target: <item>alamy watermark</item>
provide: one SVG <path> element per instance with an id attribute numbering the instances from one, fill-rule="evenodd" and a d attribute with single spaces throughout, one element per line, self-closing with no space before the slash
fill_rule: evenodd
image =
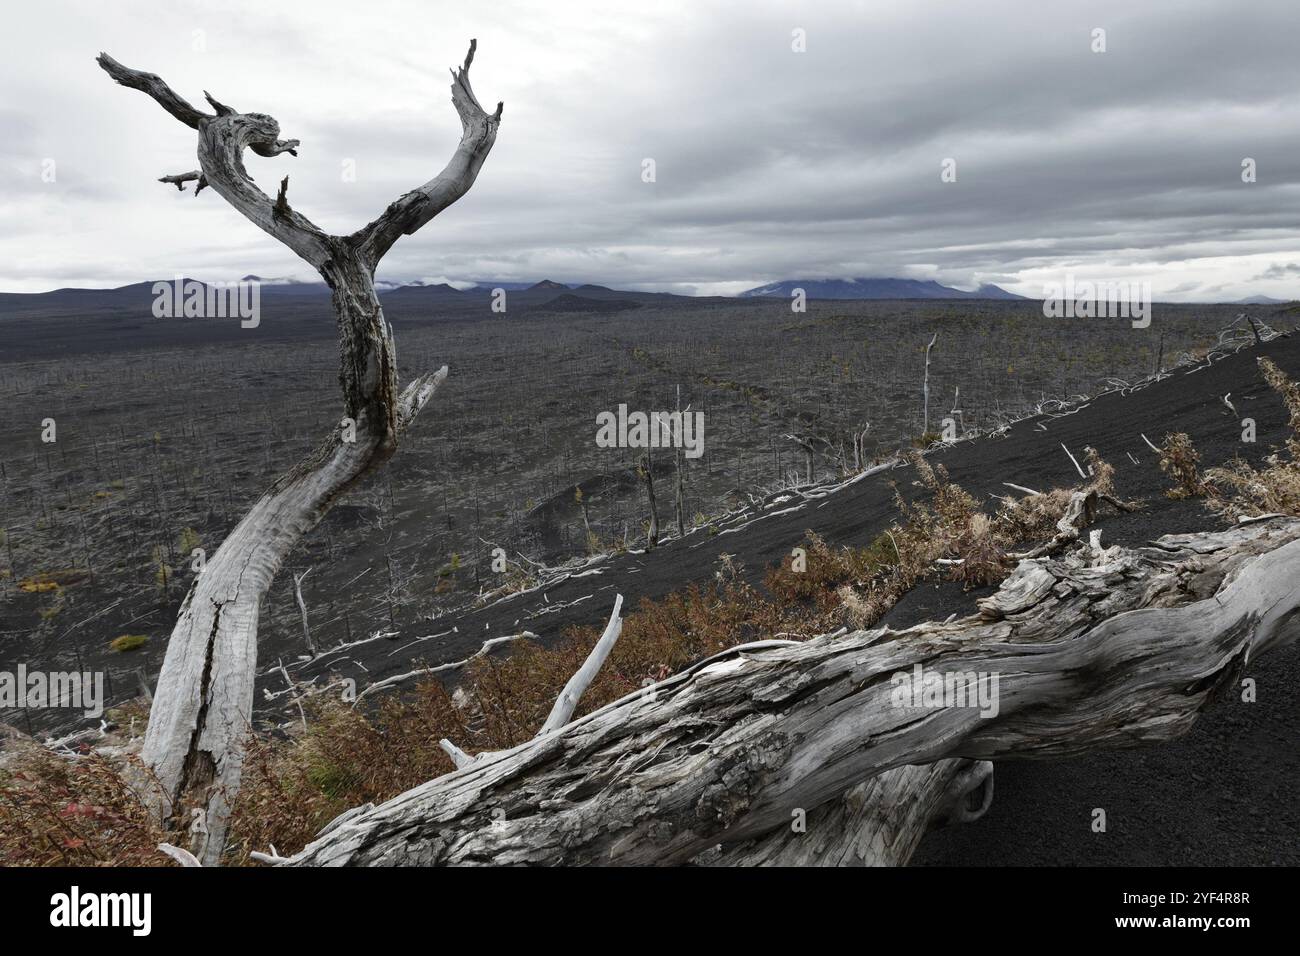
<path id="1" fill-rule="evenodd" d="M 640 411 L 629 411 L 627 404 L 619 404 L 617 412 L 603 411 L 596 415 L 597 432 L 596 445 L 601 448 L 640 448 L 645 449 L 682 448 L 687 459 L 696 459 L 702 456 L 704 449 L 704 413 L 700 411 L 653 411 L 648 413 Z"/>
<path id="2" fill-rule="evenodd" d="M 0 671 L 0 708 L 68 708 L 81 709 L 86 718 L 97 718 L 102 716 L 104 708 L 104 672 L 29 671 L 25 664 L 19 664 L 16 671 Z"/>
<path id="3" fill-rule="evenodd" d="M 1049 318 L 1129 318 L 1133 328 L 1148 328 L 1151 323 L 1151 283 L 1126 280 L 1095 282 L 1088 280 L 1076 280 L 1073 274 L 1067 274 L 1065 283 L 1049 282 L 1044 285 L 1043 302 L 1043 314 Z"/>
<path id="4" fill-rule="evenodd" d="M 901 708 L 977 708 L 981 718 L 995 717 L 999 711 L 999 674 L 990 672 L 970 672 L 954 671 L 939 673 L 924 669 L 918 662 L 911 672 L 903 671 L 895 673 L 891 679 L 891 705 Z"/>
<path id="5" fill-rule="evenodd" d="M 149 936 L 151 931 L 152 895 L 147 892 L 83 892 L 74 884 L 67 893 L 55 893 L 50 899 L 51 911 L 49 919 L 50 925 L 57 928 L 96 927 L 117 927 L 130 928 L 135 937 Z"/>
<path id="6" fill-rule="evenodd" d="M 177 276 L 172 282 L 160 281 L 153 284 L 153 315 L 157 318 L 240 318 L 242 328 L 257 328 L 260 323 L 260 281 L 249 279 L 202 282 Z"/>

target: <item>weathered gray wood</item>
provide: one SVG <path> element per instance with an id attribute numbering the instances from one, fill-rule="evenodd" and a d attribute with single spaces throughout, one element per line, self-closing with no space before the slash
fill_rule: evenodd
<path id="1" fill-rule="evenodd" d="M 196 180 L 195 196 L 208 185 L 199 169 L 184 173 L 161 176 L 158 181 L 175 185 L 180 192 L 185 190 L 185 183 Z"/>
<path id="2" fill-rule="evenodd" d="M 582 664 L 562 689 L 537 736 L 551 733 L 569 723 L 581 698 L 596 676 L 620 635 L 623 621 L 620 615 L 623 599 L 622 595 L 618 593 L 606 628 Z M 498 753 L 491 750 L 470 755 L 444 737 L 439 742 L 440 747 L 451 759 L 455 767 L 459 769 Z"/>
<path id="3" fill-rule="evenodd" d="M 1297 636 L 1300 624 L 1300 520 L 1270 519 L 1211 534 L 1168 536 L 1144 550 L 1075 548 L 1061 557 L 1024 560 L 975 616 L 896 631 L 878 629 L 816 639 L 797 645 L 740 649 L 711 659 L 541 737 L 413 789 L 339 826 L 292 858 L 294 864 L 354 865 L 472 863 L 675 864 L 722 845 L 723 851 L 788 826 L 793 809 L 814 810 L 892 769 L 948 759 L 1047 758 L 1170 740 L 1185 732 L 1216 693 L 1234 685 L 1247 660 Z M 918 667 L 935 675 L 972 673 L 999 677 L 996 715 L 955 704 L 918 708 L 897 702 L 895 678 Z"/>
<path id="4" fill-rule="evenodd" d="M 854 787 L 806 815 L 806 820 L 791 819 L 787 825 L 755 839 L 706 851 L 692 861 L 695 865 L 722 866 L 905 866 L 929 829 L 976 820 L 990 805 L 993 792 L 993 767 L 991 762 L 950 759 L 923 765 L 909 765 L 886 771 Z"/>
<path id="5" fill-rule="evenodd" d="M 584 662 L 563 688 L 538 734 L 542 735 L 556 731 L 569 723 L 581 698 L 598 673 L 620 635 L 623 621 L 620 613 L 624 597 L 618 593 L 607 626 Z"/>
<path id="6" fill-rule="evenodd" d="M 314 658 L 318 656 L 319 652 L 311 635 L 309 623 L 308 611 L 302 591 L 302 583 L 313 568 L 308 568 L 307 571 L 293 575 L 296 602 L 299 608 L 304 637 L 310 655 Z"/>
<path id="7" fill-rule="evenodd" d="M 476 50 L 476 40 L 472 40 L 463 66 L 451 72 L 453 101 L 462 122 L 462 138 L 452 158 L 441 172 L 422 186 L 405 194 L 389 205 L 382 215 L 349 237 L 372 268 L 400 236 L 412 234 L 468 191 L 493 144 L 503 111 L 503 103 L 499 102 L 493 114 L 487 114 L 479 104 L 470 86 L 469 72 Z"/>
<path id="8" fill-rule="evenodd" d="M 446 377 L 446 368 L 415 378 L 399 395 L 394 341 L 374 287 L 374 267 L 399 234 L 414 232 L 471 187 L 494 141 L 501 110 L 489 117 L 474 99 L 468 75 L 474 43 L 463 67 L 453 72 L 452 99 L 465 133 L 448 167 L 431 183 L 391 204 L 384 214 L 352 237 L 330 236 L 288 204 L 288 177 L 284 177 L 274 201 L 252 181 L 242 162 L 246 147 L 264 157 L 296 153 L 298 140 L 281 140 L 277 120 L 262 113 L 241 113 L 204 94 L 214 113 L 197 110 L 155 75 L 126 68 L 105 53 L 97 62 L 119 84 L 146 92 L 169 113 L 198 132 L 199 185 L 206 184 L 255 224 L 309 262 L 330 286 L 340 336 L 340 379 L 345 419 L 313 453 L 276 481 L 238 524 L 195 580 L 184 602 L 167 647 L 141 755 L 159 785 L 159 810 L 174 825 L 198 815 L 205 828 L 197 855 L 204 864 L 217 863 L 224 848 L 227 816 L 240 780 L 244 737 L 251 727 L 259 605 L 286 556 L 338 498 L 393 455 L 400 436 Z M 193 173 L 162 178 L 181 187 Z"/>

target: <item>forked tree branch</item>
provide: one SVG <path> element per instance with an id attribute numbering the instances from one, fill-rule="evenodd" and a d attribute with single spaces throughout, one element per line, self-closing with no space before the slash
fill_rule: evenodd
<path id="1" fill-rule="evenodd" d="M 202 166 L 200 188 L 208 184 L 260 228 L 279 239 L 319 270 L 330 255 L 329 244 L 340 239 L 328 235 L 303 215 L 271 200 L 246 173 L 241 154 L 245 146 L 264 158 L 287 152 L 294 156 L 300 141 L 279 139 L 279 125 L 272 117 L 258 113 L 242 114 L 204 92 L 215 113 L 200 112 L 155 74 L 127 68 L 106 53 L 99 54 L 98 63 L 117 83 L 146 93 L 173 116 L 200 132 L 199 158 Z M 502 102 L 491 115 L 484 111 L 472 90 L 469 74 L 477 43 L 472 39 L 463 65 L 452 71 L 452 101 L 462 122 L 462 138 L 450 161 L 436 177 L 390 204 L 381 216 L 348 237 L 372 272 L 400 235 L 414 233 L 469 190 L 493 145 L 503 110 Z M 194 176 L 182 174 L 160 179 L 179 186 Z"/>
<path id="2" fill-rule="evenodd" d="M 100 65 L 118 84 L 145 92 L 169 113 L 199 131 L 198 157 L 204 182 L 252 222 L 282 242 L 319 271 L 323 270 L 331 254 L 331 238 L 304 216 L 293 211 L 278 215 L 271 199 L 256 185 L 244 167 L 242 153 L 246 147 L 266 158 L 286 152 L 295 155 L 299 140 L 281 140 L 278 121 L 264 113 L 241 114 L 204 93 L 216 114 L 200 112 L 178 95 L 157 75 L 127 68 L 104 52 L 97 57 Z"/>
<path id="3" fill-rule="evenodd" d="M 351 236 L 367 261 L 375 265 L 402 234 L 411 235 L 466 193 L 473 184 L 482 165 L 495 140 L 504 105 L 500 101 L 494 113 L 485 113 L 470 86 L 469 69 L 476 51 L 476 40 L 472 40 L 463 66 L 452 71 L 452 99 L 462 122 L 462 138 L 452 158 L 441 172 L 422 186 L 405 194 L 389 205 L 382 215 Z"/>
<path id="4" fill-rule="evenodd" d="M 287 555 L 340 497 L 395 453 L 398 440 L 447 375 L 446 367 L 414 379 L 398 394 L 395 346 L 373 283 L 376 264 L 400 231 L 413 231 L 469 188 L 493 142 L 499 117 L 485 118 L 473 97 L 467 75 L 472 54 L 454 75 L 453 100 L 467 133 L 447 169 L 421 191 L 399 200 L 364 233 L 366 240 L 328 235 L 288 203 L 288 177 L 283 177 L 274 200 L 256 185 L 242 164 L 245 147 L 264 157 L 296 153 L 297 140 L 281 140 L 277 120 L 262 113 L 241 113 L 205 92 L 212 114 L 193 107 L 155 74 L 129 69 L 103 53 L 97 63 L 120 85 L 145 92 L 174 117 L 198 132 L 199 170 L 161 177 L 183 191 L 186 181 L 209 186 L 248 219 L 310 263 L 329 285 L 339 330 L 341 386 L 344 410 L 353 428 L 333 430 L 312 453 L 274 483 L 233 530 L 196 579 L 183 604 L 167 648 L 141 756 L 161 789 L 158 802 L 162 817 L 173 826 L 197 813 L 205 818 L 208 836 L 192 848 L 204 864 L 218 863 L 224 847 L 229 810 L 240 782 L 244 738 L 251 724 L 259 605 Z"/>

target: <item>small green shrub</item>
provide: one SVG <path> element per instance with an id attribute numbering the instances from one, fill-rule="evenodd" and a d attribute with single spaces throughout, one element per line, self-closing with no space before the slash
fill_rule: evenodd
<path id="1" fill-rule="evenodd" d="M 131 634 L 126 634 L 118 637 L 111 641 L 109 645 L 112 650 L 121 653 L 129 652 L 137 649 L 147 643 L 148 639 L 147 635 Z"/>

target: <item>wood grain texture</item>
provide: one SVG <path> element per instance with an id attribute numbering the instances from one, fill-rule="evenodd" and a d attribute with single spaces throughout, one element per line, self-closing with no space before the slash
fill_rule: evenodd
<path id="1" fill-rule="evenodd" d="M 290 860 L 297 865 L 467 864 L 679 864 L 784 830 L 798 807 L 810 812 L 893 769 L 951 759 L 1053 758 L 1105 747 L 1130 747 L 1170 740 L 1186 732 L 1215 695 L 1234 686 L 1246 662 L 1300 633 L 1300 520 L 1276 517 L 1216 533 L 1164 537 L 1151 548 L 1099 551 L 1081 544 L 1057 558 L 1026 559 L 971 617 L 894 631 L 878 628 L 791 645 L 757 646 L 726 652 L 549 734 L 417 787 L 332 829 Z M 927 673 L 996 675 L 1000 683 L 996 716 L 963 706 L 912 707 L 895 704 L 893 678 L 920 665 Z"/>

